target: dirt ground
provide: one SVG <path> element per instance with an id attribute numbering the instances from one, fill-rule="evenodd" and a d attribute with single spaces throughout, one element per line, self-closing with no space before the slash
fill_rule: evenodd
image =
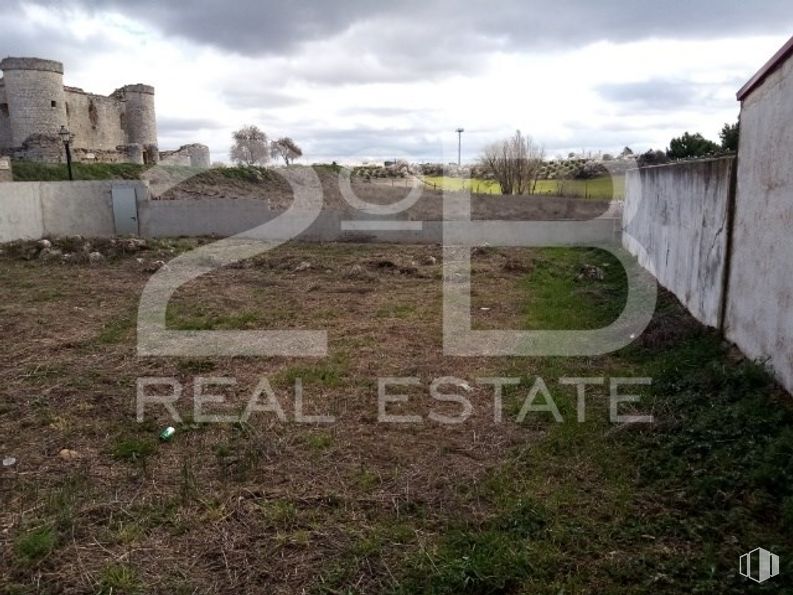
<path id="1" fill-rule="evenodd" d="M 101 585 L 109 563 L 132 563 L 149 590 L 164 590 L 178 584 L 200 586 L 201 592 L 228 592 L 255 584 L 274 592 L 297 592 L 317 582 L 318 571 L 348 546 L 385 521 L 393 523 L 420 510 L 427 522 L 454 504 L 457 486 L 478 480 L 514 443 L 532 438 L 513 424 L 494 425 L 486 389 L 474 389 L 475 413 L 465 425 L 449 427 L 430 423 L 385 426 L 377 421 L 377 377 L 414 376 L 423 379 L 406 414 L 427 416 L 427 385 L 437 376 L 467 378 L 500 374 L 505 362 L 443 358 L 440 340 L 440 248 L 415 247 L 359 246 L 286 247 L 276 256 L 257 259 L 240 268 L 220 271 L 180 289 L 169 310 L 175 328 L 326 328 L 331 341 L 328 360 L 249 359 L 190 360 L 135 358 L 134 311 L 151 263 L 176 251 L 167 245 L 158 251 L 141 253 L 143 263 L 129 254 L 98 265 L 67 265 L 9 258 L 2 261 L 2 390 L 0 398 L 0 453 L 13 453 L 18 463 L 2 475 L 3 510 L 0 517 L 5 577 L 30 585 L 58 585 L 54 592 L 87 592 Z M 237 385 L 225 393 L 238 412 L 262 376 L 269 379 L 290 420 L 293 378 L 303 378 L 307 411 L 337 416 L 333 425 L 281 423 L 266 414 L 254 415 L 247 426 L 190 424 L 190 402 L 179 405 L 183 420 L 172 443 L 156 444 L 158 430 L 171 423 L 164 411 L 153 410 L 142 425 L 135 422 L 135 381 L 140 376 L 175 377 L 190 394 L 195 376 L 235 377 Z M 67 499 L 72 532 L 34 571 L 11 567 L 11 539 L 21 528 L 45 522 L 53 498 Z M 490 274 L 477 322 L 505 324 L 521 316 L 517 302 L 493 303 L 489 293 L 509 294 L 523 271 L 495 253 L 476 265 Z M 58 457 L 63 448 L 79 453 L 72 461 Z M 296 272 L 304 261 L 312 268 Z"/>
<path id="2" fill-rule="evenodd" d="M 290 185 L 277 169 L 262 170 L 254 169 L 247 171 L 217 169 L 195 175 L 179 182 L 179 178 L 169 179 L 175 173 L 162 170 L 150 173 L 154 198 L 158 200 L 233 199 L 248 199 L 264 201 L 274 210 L 287 209 L 292 202 L 293 194 Z M 472 219 L 513 219 L 517 220 L 590 219 L 605 213 L 608 208 L 608 201 L 587 200 L 542 196 L 512 196 L 472 195 Z M 415 182 L 420 190 L 420 198 L 403 213 L 409 219 L 438 220 L 442 218 L 442 201 L 443 193 L 417 181 L 406 179 L 364 181 L 353 177 L 350 186 L 358 200 L 373 204 L 393 204 L 406 197 Z M 322 166 L 315 169 L 322 186 L 325 210 L 353 211 L 341 191 L 343 176 Z"/>
<path id="3" fill-rule="evenodd" d="M 655 504 L 653 492 L 634 492 L 635 477 L 616 441 L 633 432 L 615 434 L 609 424 L 558 426 L 568 439 L 563 450 L 546 423 L 515 421 L 520 400 L 506 400 L 502 423 L 495 422 L 493 388 L 476 382 L 482 377 L 584 376 L 646 374 L 669 349 L 701 331 L 670 301 L 629 358 L 580 358 L 571 363 L 554 358 L 456 358 L 443 356 L 441 326 L 441 255 L 439 246 L 337 245 L 286 245 L 275 251 L 206 275 L 178 289 L 168 308 L 168 327 L 186 329 L 327 329 L 330 354 L 325 358 L 160 358 L 136 356 L 136 313 L 141 289 L 161 262 L 206 240 L 169 240 L 139 245 L 122 241 L 70 239 L 52 246 L 76 257 L 48 259 L 35 242 L 4 246 L 0 259 L 0 457 L 16 460 L 0 469 L 0 591 L 26 593 L 230 593 L 541 592 L 579 585 L 581 592 L 614 592 L 615 585 L 659 580 L 631 562 L 636 554 L 654 563 L 701 548 L 675 532 L 647 539 L 648 528 L 612 535 L 632 519 L 679 517 L 677 504 Z M 618 277 L 603 254 L 483 248 L 473 253 L 473 312 L 474 328 L 576 328 L 579 322 L 564 307 L 609 317 L 621 307 Z M 268 379 L 287 419 L 256 411 L 246 423 L 198 423 L 191 412 L 197 377 L 233 378 L 233 385 L 207 387 L 206 392 L 225 394 L 226 405 L 206 405 L 207 412 L 238 416 L 263 377 Z M 183 388 L 177 424 L 162 407 L 146 408 L 143 423 L 136 422 L 136 385 L 140 377 L 172 378 Z M 446 376 L 465 380 L 473 413 L 463 424 L 447 425 L 428 416 L 460 414 L 460 404 L 430 398 L 431 382 Z M 378 423 L 378 377 L 418 377 L 418 386 L 390 387 L 388 393 L 407 393 L 409 402 L 390 404 L 388 413 L 419 416 L 413 423 Z M 293 397 L 296 378 L 303 382 L 305 415 L 334 415 L 333 424 L 296 422 Z M 463 522 L 474 527 L 459 555 L 452 528 Z M 536 541 L 527 558 L 514 558 L 511 548 L 531 535 Z M 574 390 L 568 386 L 564 416 L 574 415 Z M 603 392 L 590 416 L 606 420 Z M 561 274 L 574 290 L 562 292 L 550 280 Z M 169 442 L 158 441 L 160 431 L 171 424 L 177 431 Z M 606 273 L 581 278 L 595 264 Z M 90 263 L 89 251 L 104 255 Z"/>

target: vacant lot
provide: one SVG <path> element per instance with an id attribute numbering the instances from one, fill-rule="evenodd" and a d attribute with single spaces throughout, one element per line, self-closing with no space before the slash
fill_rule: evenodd
<path id="1" fill-rule="evenodd" d="M 616 353 L 598 358 L 451 358 L 442 354 L 440 248 L 378 245 L 292 245 L 198 279 L 178 290 L 167 311 L 170 327 L 188 329 L 328 329 L 330 354 L 324 359 L 250 358 L 181 359 L 135 357 L 135 317 L 140 290 L 158 263 L 196 244 L 192 241 L 160 242 L 134 252 L 106 241 L 90 245 L 109 257 L 89 265 L 83 248 L 72 240 L 73 262 L 41 259 L 34 244 L 5 246 L 0 257 L 0 457 L 16 457 L 15 465 L 0 467 L 0 590 L 4 592 L 83 593 L 485 593 L 744 592 L 748 584 L 737 573 L 738 555 L 759 545 L 784 555 L 793 548 L 793 416 L 787 399 L 760 367 L 745 360 L 686 315 L 674 298 L 662 293 L 653 324 L 634 344 Z M 474 328 L 598 328 L 616 317 L 625 295 L 625 276 L 613 258 L 596 250 L 482 250 L 474 252 Z M 234 377 L 236 385 L 210 387 L 226 395 L 228 406 L 208 406 L 213 412 L 238 414 L 262 377 L 268 378 L 288 420 L 266 412 L 255 412 L 246 423 L 202 424 L 192 417 L 193 381 L 201 376 Z M 160 430 L 172 422 L 163 409 L 148 409 L 144 423 L 135 421 L 136 380 L 143 377 L 175 377 L 185 388 L 177 407 L 182 418 L 170 443 L 157 441 Z M 621 387 L 644 396 L 633 412 L 655 415 L 655 423 L 640 427 L 611 424 L 608 413 L 609 378 L 652 376 L 652 387 Z M 449 375 L 469 382 L 473 413 L 463 424 L 445 425 L 428 418 L 429 413 L 457 415 L 461 406 L 430 399 L 430 383 Z M 391 412 L 421 417 L 416 423 L 378 424 L 377 378 L 386 376 L 419 378 L 419 386 L 389 388 L 410 395 L 407 403 L 391 405 Z M 544 379 L 564 421 L 557 424 L 550 412 L 531 412 L 520 422 L 517 415 L 538 376 Z M 559 385 L 562 376 L 606 377 L 606 385 L 589 387 L 585 423 L 577 423 L 575 387 Z M 291 399 L 298 377 L 304 385 L 306 413 L 336 416 L 333 424 L 296 423 Z M 495 423 L 493 390 L 476 379 L 496 376 L 521 378 L 521 385 L 505 387 L 503 423 Z M 776 591 L 793 572 L 790 556 L 782 555 L 781 575 L 765 586 Z"/>
<path id="2" fill-rule="evenodd" d="M 537 180 L 534 194 L 543 195 L 560 196 L 604 200 L 622 200 L 624 196 L 624 176 L 616 176 L 612 177 L 601 177 L 588 180 Z M 425 176 L 424 179 L 426 184 L 434 189 L 460 190 L 464 188 L 476 193 L 501 195 L 500 186 L 492 180 L 466 179 L 449 177 Z"/>

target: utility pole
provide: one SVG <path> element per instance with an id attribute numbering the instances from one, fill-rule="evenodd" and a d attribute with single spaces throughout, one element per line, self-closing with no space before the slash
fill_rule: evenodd
<path id="1" fill-rule="evenodd" d="M 464 131 L 464 129 L 460 127 L 460 128 L 455 129 L 458 134 L 458 168 L 461 167 L 461 138 L 462 134 Z"/>

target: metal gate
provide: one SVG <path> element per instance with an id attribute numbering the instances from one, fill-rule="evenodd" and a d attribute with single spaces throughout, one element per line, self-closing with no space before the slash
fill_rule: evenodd
<path id="1" fill-rule="evenodd" d="M 139 235 L 137 203 L 135 188 L 131 186 L 112 186 L 112 201 L 115 229 L 116 235 Z"/>

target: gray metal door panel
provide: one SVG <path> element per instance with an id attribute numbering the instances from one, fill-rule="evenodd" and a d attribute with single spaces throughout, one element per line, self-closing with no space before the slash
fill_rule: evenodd
<path id="1" fill-rule="evenodd" d="M 135 188 L 128 186 L 112 186 L 112 199 L 115 229 L 117 235 L 138 235 L 138 217 L 136 195 Z"/>

